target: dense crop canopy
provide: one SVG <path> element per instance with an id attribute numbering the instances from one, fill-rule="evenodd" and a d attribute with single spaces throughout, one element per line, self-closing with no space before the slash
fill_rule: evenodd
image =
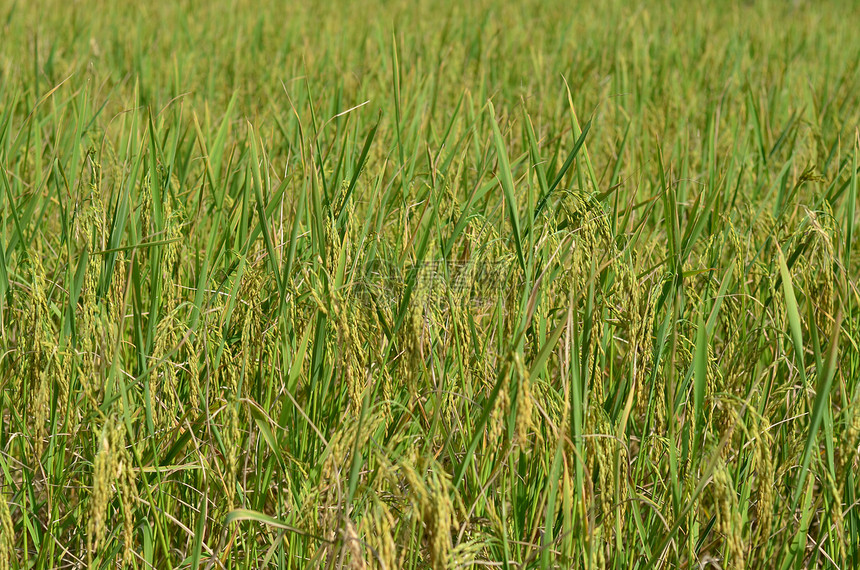
<path id="1" fill-rule="evenodd" d="M 858 217 L 860 12 L 854 2 L 522 1 L 518 2 L 380 1 L 297 3 L 246 0 L 121 2 L 41 0 L 0 4 L 0 568 L 464 568 L 731 568 L 860 567 L 858 452 L 860 438 L 860 323 Z"/>

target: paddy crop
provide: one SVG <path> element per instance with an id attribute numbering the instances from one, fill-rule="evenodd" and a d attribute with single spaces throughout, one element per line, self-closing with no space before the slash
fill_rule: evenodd
<path id="1" fill-rule="evenodd" d="M 860 13 L 852 2 L 533 2 L 335 2 L 317 6 L 236 0 L 133 3 L 41 1 L 0 5 L 0 568 L 98 568 L 774 568 L 859 566 L 860 332 L 858 208 Z"/>

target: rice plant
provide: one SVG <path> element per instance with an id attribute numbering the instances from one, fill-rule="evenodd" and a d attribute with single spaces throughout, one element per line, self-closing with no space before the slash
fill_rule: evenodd
<path id="1" fill-rule="evenodd" d="M 0 568 L 407 568 L 860 568 L 860 295 L 858 291 L 858 154 L 860 150 L 860 12 L 853 2 L 610 0 L 601 3 L 367 0 L 319 4 L 239 0 L 131 2 L 0 2 Z"/>

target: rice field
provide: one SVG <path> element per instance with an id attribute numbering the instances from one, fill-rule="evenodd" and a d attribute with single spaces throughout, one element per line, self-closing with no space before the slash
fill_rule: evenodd
<path id="1" fill-rule="evenodd" d="M 860 333 L 858 171 L 860 148 L 860 7 L 853 2 L 644 0 L 635 2 L 361 0 L 313 3 L 238 0 L 112 1 L 0 1 L 0 570 L 66 568 L 347 569 L 860 568 Z"/>

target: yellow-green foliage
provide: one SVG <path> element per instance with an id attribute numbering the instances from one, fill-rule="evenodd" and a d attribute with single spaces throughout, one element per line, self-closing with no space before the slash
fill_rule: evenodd
<path id="1" fill-rule="evenodd" d="M 858 209 L 860 15 L 852 1 L 755 1 L 458 2 L 419 0 L 300 3 L 240 0 L 123 2 L 0 2 L 0 568 L 467 568 L 859 568 L 860 328 Z"/>

